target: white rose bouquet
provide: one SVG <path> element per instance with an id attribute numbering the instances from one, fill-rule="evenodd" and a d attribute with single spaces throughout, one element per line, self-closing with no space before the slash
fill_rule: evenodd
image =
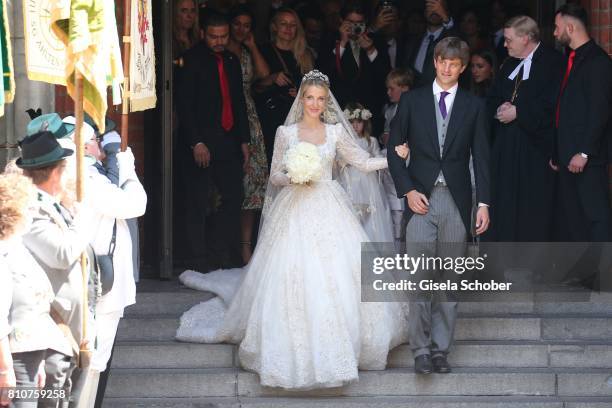
<path id="1" fill-rule="evenodd" d="M 322 174 L 322 160 L 318 150 L 317 146 L 307 142 L 300 142 L 286 152 L 285 163 L 288 175 L 292 183 L 303 184 L 319 180 Z"/>

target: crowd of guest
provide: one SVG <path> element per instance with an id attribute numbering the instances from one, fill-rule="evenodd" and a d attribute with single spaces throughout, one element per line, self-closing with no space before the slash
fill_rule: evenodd
<path id="1" fill-rule="evenodd" d="M 75 119 L 72 115 L 62 119 L 56 112 L 35 117 L 29 123 L 20 144 L 20 157 L 8 163 L 0 179 L 0 406 L 29 407 L 86 407 L 101 406 L 113 346 L 119 322 L 125 308 L 135 302 L 138 261 L 136 218 L 145 214 L 147 196 L 135 172 L 134 157 L 130 149 L 119 151 L 121 138 L 109 119 L 102 135 L 88 117 L 82 129 L 86 155 L 83 197 L 77 197 L 75 146 Z M 40 388 L 45 390 L 37 400 L 26 393 L 14 393 L 14 386 L 21 390 Z"/>
<path id="2" fill-rule="evenodd" d="M 460 78 L 460 86 L 480 97 L 489 108 L 492 187 L 492 228 L 483 238 L 494 241 L 611 240 L 607 171 L 610 130 L 610 58 L 589 36 L 586 10 L 570 2 L 555 13 L 555 44 L 543 44 L 537 22 L 524 11 L 502 0 L 492 0 L 487 7 L 450 10 L 446 0 L 426 0 L 423 9 L 412 8 L 400 1 L 273 1 L 267 19 L 255 20 L 254 5 L 247 1 L 209 1 L 198 5 L 195 0 L 175 1 L 176 111 L 179 126 L 175 134 L 181 165 L 177 197 L 188 209 L 176 225 L 180 251 L 176 255 L 182 266 L 202 271 L 246 265 L 256 240 L 257 214 L 264 204 L 266 179 L 278 126 L 283 124 L 304 74 L 315 67 L 329 76 L 333 92 L 342 107 L 357 103 L 371 111 L 372 134 L 384 149 L 389 128 L 402 93 L 421 86 L 431 86 L 435 76 L 434 48 L 442 39 L 456 35 L 467 43 L 471 54 Z M 255 42 L 256 24 L 270 35 Z M 390 199 L 389 207 L 401 212 L 396 199 Z M 396 236 L 401 236 L 400 220 L 396 221 Z M 587 77 L 593 84 L 580 82 Z"/>

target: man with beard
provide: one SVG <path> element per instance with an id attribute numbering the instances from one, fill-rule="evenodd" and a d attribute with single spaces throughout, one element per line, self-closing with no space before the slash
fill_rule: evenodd
<path id="1" fill-rule="evenodd" d="M 558 202 L 561 207 L 559 227 L 562 240 L 576 242 L 612 242 L 612 221 L 608 174 L 607 169 L 611 132 L 612 90 L 612 62 L 606 52 L 589 37 L 586 11 L 580 5 L 566 4 L 556 12 L 554 37 L 562 44 L 569 48 L 568 60 L 565 66 L 554 117 L 557 132 L 551 165 L 559 174 L 559 194 Z M 576 283 L 593 287 L 594 269 L 581 264 L 580 270 L 568 278 L 568 283 Z"/>
<path id="2" fill-rule="evenodd" d="M 454 28 L 454 22 L 449 13 L 445 0 L 426 0 L 425 10 L 424 14 L 427 24 L 426 32 L 421 36 L 412 38 L 407 41 L 403 66 L 408 67 L 414 70 L 416 74 L 416 86 L 432 83 L 436 75 L 434 65 L 434 49 L 438 42 L 447 37 L 458 35 Z"/>
<path id="3" fill-rule="evenodd" d="M 248 146 L 250 135 L 239 60 L 225 48 L 229 40 L 229 23 L 222 15 L 211 14 L 205 20 L 203 41 L 185 53 L 182 86 L 179 90 L 178 104 L 185 131 L 179 141 L 180 159 L 184 165 L 182 182 L 186 183 L 185 191 L 189 193 L 184 204 L 188 222 L 186 226 L 186 241 L 189 245 L 190 257 L 187 267 L 205 272 L 211 267 L 221 266 L 225 268 L 235 266 L 239 263 L 240 212 L 243 199 L 243 163 L 248 163 Z M 213 182 L 221 196 L 221 204 L 213 219 L 212 240 L 205 233 L 206 212 L 209 206 L 209 189 Z M 216 265 L 211 265 L 205 251 L 205 243 L 211 244 L 211 249 L 216 258 Z"/>

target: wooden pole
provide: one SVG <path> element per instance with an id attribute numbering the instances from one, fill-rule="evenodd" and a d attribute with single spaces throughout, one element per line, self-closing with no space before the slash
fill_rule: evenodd
<path id="1" fill-rule="evenodd" d="M 121 128 L 121 151 L 125 151 L 128 145 L 129 135 L 129 103 L 130 93 L 129 82 L 131 42 L 131 0 L 124 0 L 123 41 L 123 71 L 124 75 L 123 98 L 122 105 Z"/>
<path id="2" fill-rule="evenodd" d="M 81 203 L 84 198 L 85 169 L 84 154 L 84 142 L 82 131 L 84 119 L 83 100 L 83 75 L 77 70 L 75 73 L 75 123 L 76 165 L 76 190 L 77 202 Z M 90 345 L 85 342 L 88 335 L 88 288 L 89 280 L 87 264 L 88 260 L 85 252 L 82 252 L 80 259 L 81 269 L 83 281 L 82 328 L 82 339 L 76 339 L 81 341 L 80 347 L 79 364 L 80 367 L 88 367 L 91 357 L 91 352 Z"/>

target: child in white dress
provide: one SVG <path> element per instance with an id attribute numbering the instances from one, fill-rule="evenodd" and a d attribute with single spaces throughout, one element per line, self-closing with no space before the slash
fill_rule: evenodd
<path id="1" fill-rule="evenodd" d="M 356 213 L 369 238 L 374 242 L 394 242 L 391 214 L 379 172 L 372 172 L 366 173 L 359 170 L 350 164 L 340 161 L 339 167 L 338 181 L 346 191 L 351 199 Z M 359 103 L 349 103 L 343 111 L 351 123 L 357 136 L 356 142 L 373 157 L 387 157 L 382 154 L 377 139 L 371 136 L 371 112 Z"/>

